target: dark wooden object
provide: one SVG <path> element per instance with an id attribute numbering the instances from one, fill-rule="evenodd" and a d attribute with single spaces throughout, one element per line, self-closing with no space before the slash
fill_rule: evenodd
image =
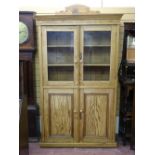
<path id="1" fill-rule="evenodd" d="M 27 102 L 28 100 L 27 95 L 24 95 L 22 100 L 20 101 L 19 106 L 19 110 L 20 108 L 19 113 L 19 155 L 29 155 L 28 139 L 28 119 Z"/>
<path id="2" fill-rule="evenodd" d="M 35 14 L 34 12 L 26 11 L 20 11 L 19 14 L 19 21 L 21 21 L 25 23 L 28 27 L 29 35 L 29 39 L 25 42 L 24 43 L 19 45 L 20 52 L 26 51 L 25 50 L 30 52 L 30 53 L 35 50 L 35 36 L 34 38 L 35 34 L 35 21 L 34 23 Z"/>
<path id="3" fill-rule="evenodd" d="M 135 141 L 135 63 L 133 62 L 128 62 L 127 57 L 127 38 L 129 35 L 135 37 L 135 24 L 133 23 L 125 23 L 124 26 L 124 36 L 123 49 L 122 58 L 119 70 L 119 78 L 121 90 L 120 96 L 120 118 L 119 133 L 122 137 L 124 146 L 127 142 L 129 142 L 132 149 L 134 149 Z"/>
<path id="4" fill-rule="evenodd" d="M 24 43 L 23 44 L 19 44 L 19 77 L 20 75 L 19 82 L 19 95 L 21 99 L 23 97 L 22 94 L 27 94 L 28 106 L 28 115 L 29 137 L 34 137 L 38 136 L 36 134 L 36 107 L 34 98 L 33 85 L 33 59 L 35 52 L 36 48 L 35 41 L 35 12 L 24 11 L 20 11 L 19 14 L 19 21 L 21 21 L 25 23 L 28 26 L 29 34 L 30 35 L 28 40 Z M 21 74 L 22 70 L 24 70 L 24 72 L 23 76 Z M 21 82 L 23 77 L 24 76 L 24 80 L 25 81 Z M 24 67 L 23 65 L 24 63 Z M 29 108 L 30 107 L 32 108 Z"/>

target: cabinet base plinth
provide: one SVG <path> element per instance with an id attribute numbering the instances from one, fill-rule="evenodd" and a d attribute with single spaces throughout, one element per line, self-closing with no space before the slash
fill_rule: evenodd
<path id="1" fill-rule="evenodd" d="M 116 142 L 110 143 L 51 143 L 41 142 L 40 145 L 40 147 L 54 147 L 58 148 L 62 147 L 66 148 L 64 147 L 68 148 L 66 147 L 70 148 L 68 147 L 72 148 L 74 147 L 81 148 L 93 148 L 91 147 L 96 148 L 101 148 L 106 147 L 104 148 L 108 147 L 107 148 L 113 147 L 117 147 L 117 143 Z"/>

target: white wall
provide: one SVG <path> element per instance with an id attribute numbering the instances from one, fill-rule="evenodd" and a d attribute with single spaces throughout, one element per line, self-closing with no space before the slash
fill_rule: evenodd
<path id="1" fill-rule="evenodd" d="M 134 7 L 135 5 L 135 0 L 21 0 L 18 2 L 19 10 L 24 10 L 35 11 L 41 13 L 48 12 L 54 12 L 58 10 L 62 10 L 66 7 L 70 5 L 76 4 L 80 4 L 85 5 L 92 8 L 96 8 L 98 9 L 108 7 Z"/>

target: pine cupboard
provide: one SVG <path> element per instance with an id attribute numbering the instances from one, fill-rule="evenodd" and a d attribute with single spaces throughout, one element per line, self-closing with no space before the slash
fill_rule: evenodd
<path id="1" fill-rule="evenodd" d="M 119 32 L 119 24 L 122 14 L 90 14 L 84 15 L 37 15 L 36 19 L 39 57 L 40 65 L 40 94 L 41 102 L 40 100 L 41 116 L 41 146 L 44 147 L 114 147 L 117 145 L 115 140 L 116 108 L 117 86 L 118 56 Z"/>

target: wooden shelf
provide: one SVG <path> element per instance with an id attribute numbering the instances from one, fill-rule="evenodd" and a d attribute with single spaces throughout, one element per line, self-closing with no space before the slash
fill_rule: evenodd
<path id="1" fill-rule="evenodd" d="M 88 66 L 101 67 L 110 67 L 110 64 L 84 64 L 84 66 Z"/>
<path id="2" fill-rule="evenodd" d="M 67 66 L 71 67 L 75 65 L 74 64 L 48 64 L 48 67 L 69 67 Z"/>
<path id="3" fill-rule="evenodd" d="M 84 45 L 84 47 L 111 47 L 111 45 Z"/>
<path id="4" fill-rule="evenodd" d="M 74 45 L 47 45 L 48 48 L 74 48 Z"/>

